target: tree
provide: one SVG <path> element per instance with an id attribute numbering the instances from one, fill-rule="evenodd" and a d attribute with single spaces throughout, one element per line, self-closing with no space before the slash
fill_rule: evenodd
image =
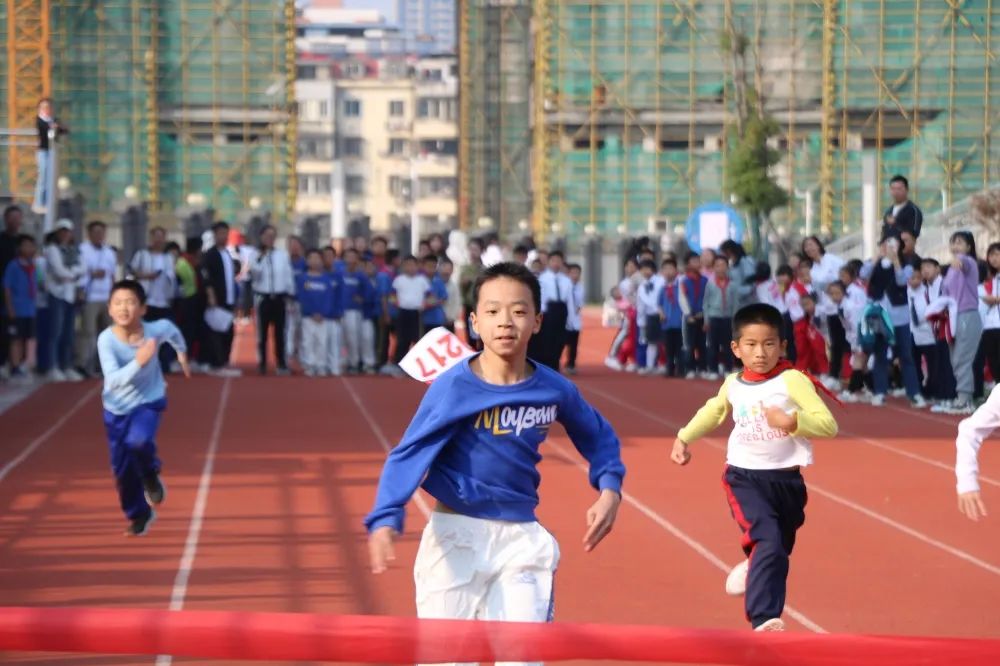
<path id="1" fill-rule="evenodd" d="M 758 259 L 764 256 L 765 248 L 762 239 L 762 230 L 770 226 L 770 212 L 788 202 L 788 194 L 772 177 L 770 169 L 781 160 L 780 152 L 768 146 L 767 140 L 779 132 L 778 124 L 771 119 L 751 113 L 743 122 L 743 133 L 733 132 L 725 164 L 728 191 L 737 198 L 737 205 L 745 211 L 749 219 L 751 247 Z"/>
<path id="2" fill-rule="evenodd" d="M 788 203 L 788 194 L 775 180 L 771 174 L 771 168 L 780 162 L 781 154 L 768 146 L 768 140 L 780 132 L 778 124 L 766 113 L 763 92 L 763 67 L 760 55 L 761 29 L 761 11 L 759 1 L 755 3 L 754 19 L 755 27 L 753 39 L 735 26 L 729 2 L 727 6 L 725 28 L 720 39 L 721 48 L 724 53 L 728 78 L 732 87 L 735 122 L 730 124 L 728 131 L 725 171 L 728 193 L 736 197 L 737 205 L 745 211 L 749 219 L 751 248 L 757 258 L 763 258 L 766 253 L 762 230 L 770 227 L 770 212 Z M 747 50 L 752 49 L 752 64 L 748 61 Z M 753 85 L 748 81 L 752 67 Z"/>

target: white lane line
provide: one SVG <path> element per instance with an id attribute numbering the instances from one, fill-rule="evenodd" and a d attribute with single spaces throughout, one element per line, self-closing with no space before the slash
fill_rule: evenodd
<path id="1" fill-rule="evenodd" d="M 12 470 L 22 463 L 54 434 L 100 390 L 101 386 L 97 385 L 89 390 L 47 430 L 33 440 L 14 458 L 0 468 L 0 482 L 4 479 Z"/>
<path id="2" fill-rule="evenodd" d="M 817 493 L 835 502 L 869 517 L 908 535 L 995 575 L 1000 575 L 1000 568 L 976 557 L 964 551 L 937 540 L 924 533 L 907 526 L 871 509 L 855 503 L 810 482 L 809 487 L 811 492 L 814 488 Z M 681 429 L 681 425 L 658 416 L 646 412 L 627 403 L 604 391 L 587 386 L 587 390 L 592 392 L 613 403 L 676 430 Z M 721 451 L 725 451 L 726 447 L 715 442 L 706 440 L 706 444 Z"/>
<path id="3" fill-rule="evenodd" d="M 705 546 L 672 523 L 660 514 L 627 492 L 622 492 L 622 499 L 631 505 L 644 515 L 690 548 L 721 571 L 728 574 L 732 567 L 717 556 Z M 790 605 L 785 605 L 785 612 L 803 626 L 816 633 L 828 633 L 821 626 Z M 571 454 L 568 450 L 548 439 L 547 444 L 559 452 L 564 459 L 579 468 L 584 474 L 588 473 L 588 467 Z M 722 593 L 722 586 L 720 582 L 720 596 Z"/>
<path id="4" fill-rule="evenodd" d="M 187 538 L 173 586 L 169 610 L 178 611 L 183 609 L 191 573 L 194 565 L 208 500 L 216 455 L 221 437 L 225 414 L 230 394 L 231 380 L 227 378 L 223 383 L 219 406 L 216 414 L 192 512 Z M 159 655 L 156 660 L 156 666 L 169 666 L 172 662 L 171 655 Z"/>
<path id="5" fill-rule="evenodd" d="M 391 451 L 393 447 L 378 423 L 373 417 L 349 381 L 341 377 L 340 380 L 347 390 L 358 409 L 365 419 L 378 440 L 381 446 L 387 454 Z M 429 519 L 431 514 L 431 510 L 427 502 L 418 492 L 413 498 L 419 509 L 423 514 L 425 518 Z"/>

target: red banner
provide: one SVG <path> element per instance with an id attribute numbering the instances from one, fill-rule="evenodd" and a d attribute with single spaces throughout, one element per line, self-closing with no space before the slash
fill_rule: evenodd
<path id="1" fill-rule="evenodd" d="M 1000 663 L 1000 640 L 786 633 L 562 623 L 545 624 L 428 620 L 410 618 L 274 613 L 71 608 L 0 608 L 0 650 L 113 654 L 165 654 L 190 657 L 273 661 L 341 661 L 376 663 L 405 663 L 521 661 L 556 661 L 578 659 L 754 666 L 939 666 L 982 666 Z"/>

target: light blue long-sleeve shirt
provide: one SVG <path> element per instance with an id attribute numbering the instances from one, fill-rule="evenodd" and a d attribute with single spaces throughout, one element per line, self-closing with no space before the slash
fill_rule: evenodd
<path id="1" fill-rule="evenodd" d="M 104 381 L 102 396 L 105 411 L 124 416 L 140 405 L 151 403 L 164 397 L 166 386 L 156 354 L 143 367 L 135 359 L 137 347 L 122 341 L 113 333 L 113 327 L 109 327 L 98 336 L 97 345 Z M 153 338 L 157 343 L 157 349 L 164 343 L 168 343 L 179 353 L 187 351 L 182 334 L 172 322 L 166 319 L 143 323 L 144 339 Z"/>

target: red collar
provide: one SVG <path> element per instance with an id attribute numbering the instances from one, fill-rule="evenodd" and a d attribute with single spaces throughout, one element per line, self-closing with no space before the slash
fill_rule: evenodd
<path id="1" fill-rule="evenodd" d="M 748 368 L 744 367 L 742 374 L 742 378 L 749 382 L 756 383 L 762 382 L 776 377 L 787 370 L 795 369 L 793 364 L 786 359 L 781 359 L 775 367 L 767 373 L 758 373 Z M 839 405 L 843 407 L 843 403 L 839 400 L 837 396 L 808 372 L 802 371 L 818 390 L 826 395 Z"/>

